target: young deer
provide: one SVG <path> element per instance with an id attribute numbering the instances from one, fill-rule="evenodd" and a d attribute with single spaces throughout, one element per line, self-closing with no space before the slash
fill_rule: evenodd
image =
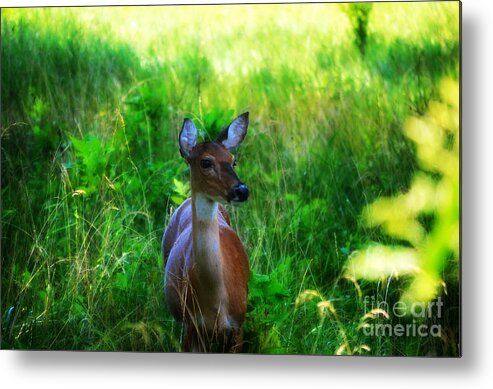
<path id="1" fill-rule="evenodd" d="M 248 125 L 248 112 L 239 116 L 213 141 L 196 144 L 196 127 L 190 119 L 185 119 L 179 137 L 180 153 L 190 166 L 190 175 L 192 196 L 183 203 L 174 213 L 164 234 L 162 244 L 165 268 L 165 292 L 167 304 L 175 319 L 185 321 L 186 329 L 183 347 L 185 351 L 220 352 L 240 352 L 242 347 L 242 327 L 245 317 L 247 305 L 247 285 L 249 273 L 248 259 L 241 241 L 230 225 L 230 220 L 222 204 L 237 204 L 247 200 L 249 193 L 247 186 L 241 182 L 234 170 L 235 158 L 229 150 L 236 148 L 243 140 L 246 134 Z"/>

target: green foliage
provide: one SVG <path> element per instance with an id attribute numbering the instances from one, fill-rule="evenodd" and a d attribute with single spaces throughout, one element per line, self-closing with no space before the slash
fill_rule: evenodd
<path id="1" fill-rule="evenodd" d="M 435 117 L 441 78 L 459 78 L 458 4 L 449 2 L 431 3 L 378 3 L 370 9 L 355 5 L 349 20 L 337 5 L 326 4 L 205 7 L 186 9 L 181 7 L 2 9 L 1 79 L 2 169 L 2 348 L 179 351 L 182 329 L 167 312 L 163 298 L 163 268 L 160 247 L 162 233 L 174 209 L 190 195 L 187 165 L 179 156 L 177 138 L 184 117 L 193 117 L 202 139 L 211 139 L 240 112 L 251 111 L 248 135 L 237 154 L 239 176 L 251 187 L 250 199 L 243 208 L 228 210 L 250 258 L 249 312 L 245 328 L 246 351 L 273 353 L 361 354 L 392 355 L 456 354 L 458 288 L 453 286 L 459 271 L 444 238 L 455 214 L 453 200 L 448 211 L 420 212 L 419 216 L 399 213 L 415 229 L 392 224 L 387 217 L 378 219 L 383 231 L 358 222 L 361 213 L 381 197 L 394 198 L 416 186 L 437 188 L 443 174 L 418 158 L 430 134 L 410 131 L 408 118 L 430 112 L 429 118 Z M 408 265 L 427 266 L 446 283 L 449 299 L 445 321 L 448 341 L 384 337 L 370 338 L 361 333 L 364 324 L 388 320 L 377 312 L 370 318 L 362 314 L 363 295 L 398 300 L 407 287 L 408 278 L 386 284 L 362 279 L 349 281 L 343 277 L 350 253 L 371 243 L 394 247 Z M 434 236 L 426 251 L 434 260 L 425 263 L 415 254 L 411 264 L 408 253 L 425 236 Z M 370 270 L 379 274 L 391 271 L 384 260 Z M 305 290 L 317 292 L 303 302 L 299 297 Z M 447 136 L 449 146 L 459 138 Z M 411 13 L 417 23 L 407 23 Z"/>
<path id="2" fill-rule="evenodd" d="M 447 266 L 458 266 L 459 244 L 459 95 L 458 84 L 449 80 L 442 83 L 441 96 L 444 103 L 432 102 L 427 116 L 423 119 L 414 118 L 405 125 L 405 134 L 417 144 L 417 157 L 424 172 L 416 173 L 408 192 L 391 198 L 381 198 L 365 208 L 363 216 L 366 223 L 370 226 L 381 226 L 386 233 L 394 238 L 408 242 L 414 248 L 378 246 L 353 254 L 347 266 L 347 276 L 353 279 L 363 278 L 376 281 L 403 275 L 413 275 L 413 280 L 401 297 L 404 303 L 423 302 L 428 303 L 437 296 L 445 282 L 442 278 Z M 431 215 L 432 221 L 429 228 L 419 219 L 423 215 Z M 458 274 L 447 281 L 458 284 Z"/>
<path id="3" fill-rule="evenodd" d="M 174 190 L 175 194 L 171 196 L 171 200 L 177 205 L 179 205 L 184 201 L 191 195 L 190 188 L 190 184 L 187 182 L 183 183 L 175 178 L 173 178 Z"/>
<path id="4" fill-rule="evenodd" d="M 249 307 L 245 329 L 246 336 L 249 340 L 246 351 L 260 353 L 286 353 L 287 349 L 283 347 L 279 330 L 284 322 L 288 319 L 290 312 L 289 301 L 290 291 L 281 281 L 282 274 L 288 274 L 291 263 L 291 259 L 287 259 L 282 262 L 269 274 L 265 274 L 251 273 L 248 288 Z"/>
<path id="5" fill-rule="evenodd" d="M 110 153 L 110 150 L 103 149 L 100 139 L 90 134 L 81 140 L 71 136 L 71 141 L 74 148 L 77 160 L 80 161 L 80 172 L 78 176 L 84 188 L 84 192 L 89 193 L 93 193 L 99 188 L 100 182 L 104 174 L 105 164 Z"/>

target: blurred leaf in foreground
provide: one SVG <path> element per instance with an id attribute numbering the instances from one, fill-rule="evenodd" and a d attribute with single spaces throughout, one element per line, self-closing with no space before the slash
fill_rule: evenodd
<path id="1" fill-rule="evenodd" d="M 457 82 L 448 80 L 442 82 L 440 90 L 442 102 L 432 102 L 425 117 L 408 119 L 404 129 L 406 136 L 416 143 L 418 161 L 422 170 L 416 174 L 407 193 L 388 198 L 380 198 L 364 210 L 362 218 L 369 227 L 380 226 L 387 235 L 402 241 L 406 241 L 413 247 L 376 245 L 353 253 L 347 263 L 345 276 L 351 280 L 362 279 L 373 281 L 401 275 L 409 275 L 413 279 L 401 296 L 401 300 L 407 303 L 420 302 L 427 302 L 435 298 L 446 282 L 442 278 L 447 264 L 458 260 L 459 252 L 459 90 Z M 432 217 L 431 226 L 425 226 L 422 216 Z M 446 281 L 458 281 L 458 271 L 454 271 L 453 279 Z"/>

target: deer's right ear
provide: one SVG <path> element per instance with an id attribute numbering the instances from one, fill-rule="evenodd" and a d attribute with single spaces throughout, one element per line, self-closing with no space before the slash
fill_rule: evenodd
<path id="1" fill-rule="evenodd" d="M 185 119 L 182 128 L 180 132 L 179 137 L 180 152 L 183 158 L 187 159 L 189 157 L 192 150 L 196 143 L 197 131 L 196 127 L 191 119 Z"/>

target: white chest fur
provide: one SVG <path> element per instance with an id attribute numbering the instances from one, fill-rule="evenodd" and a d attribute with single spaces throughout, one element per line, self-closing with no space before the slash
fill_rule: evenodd
<path id="1" fill-rule="evenodd" d="M 200 279 L 200 286 L 196 289 L 198 302 L 202 308 L 198 319 L 202 321 L 208 329 L 229 327 L 229 323 L 227 309 L 228 300 L 224 282 L 221 250 L 220 243 L 218 220 L 218 203 L 209 199 L 200 193 L 196 193 L 192 202 L 194 215 L 193 222 L 193 256 L 194 266 L 197 272 L 197 279 Z"/>

